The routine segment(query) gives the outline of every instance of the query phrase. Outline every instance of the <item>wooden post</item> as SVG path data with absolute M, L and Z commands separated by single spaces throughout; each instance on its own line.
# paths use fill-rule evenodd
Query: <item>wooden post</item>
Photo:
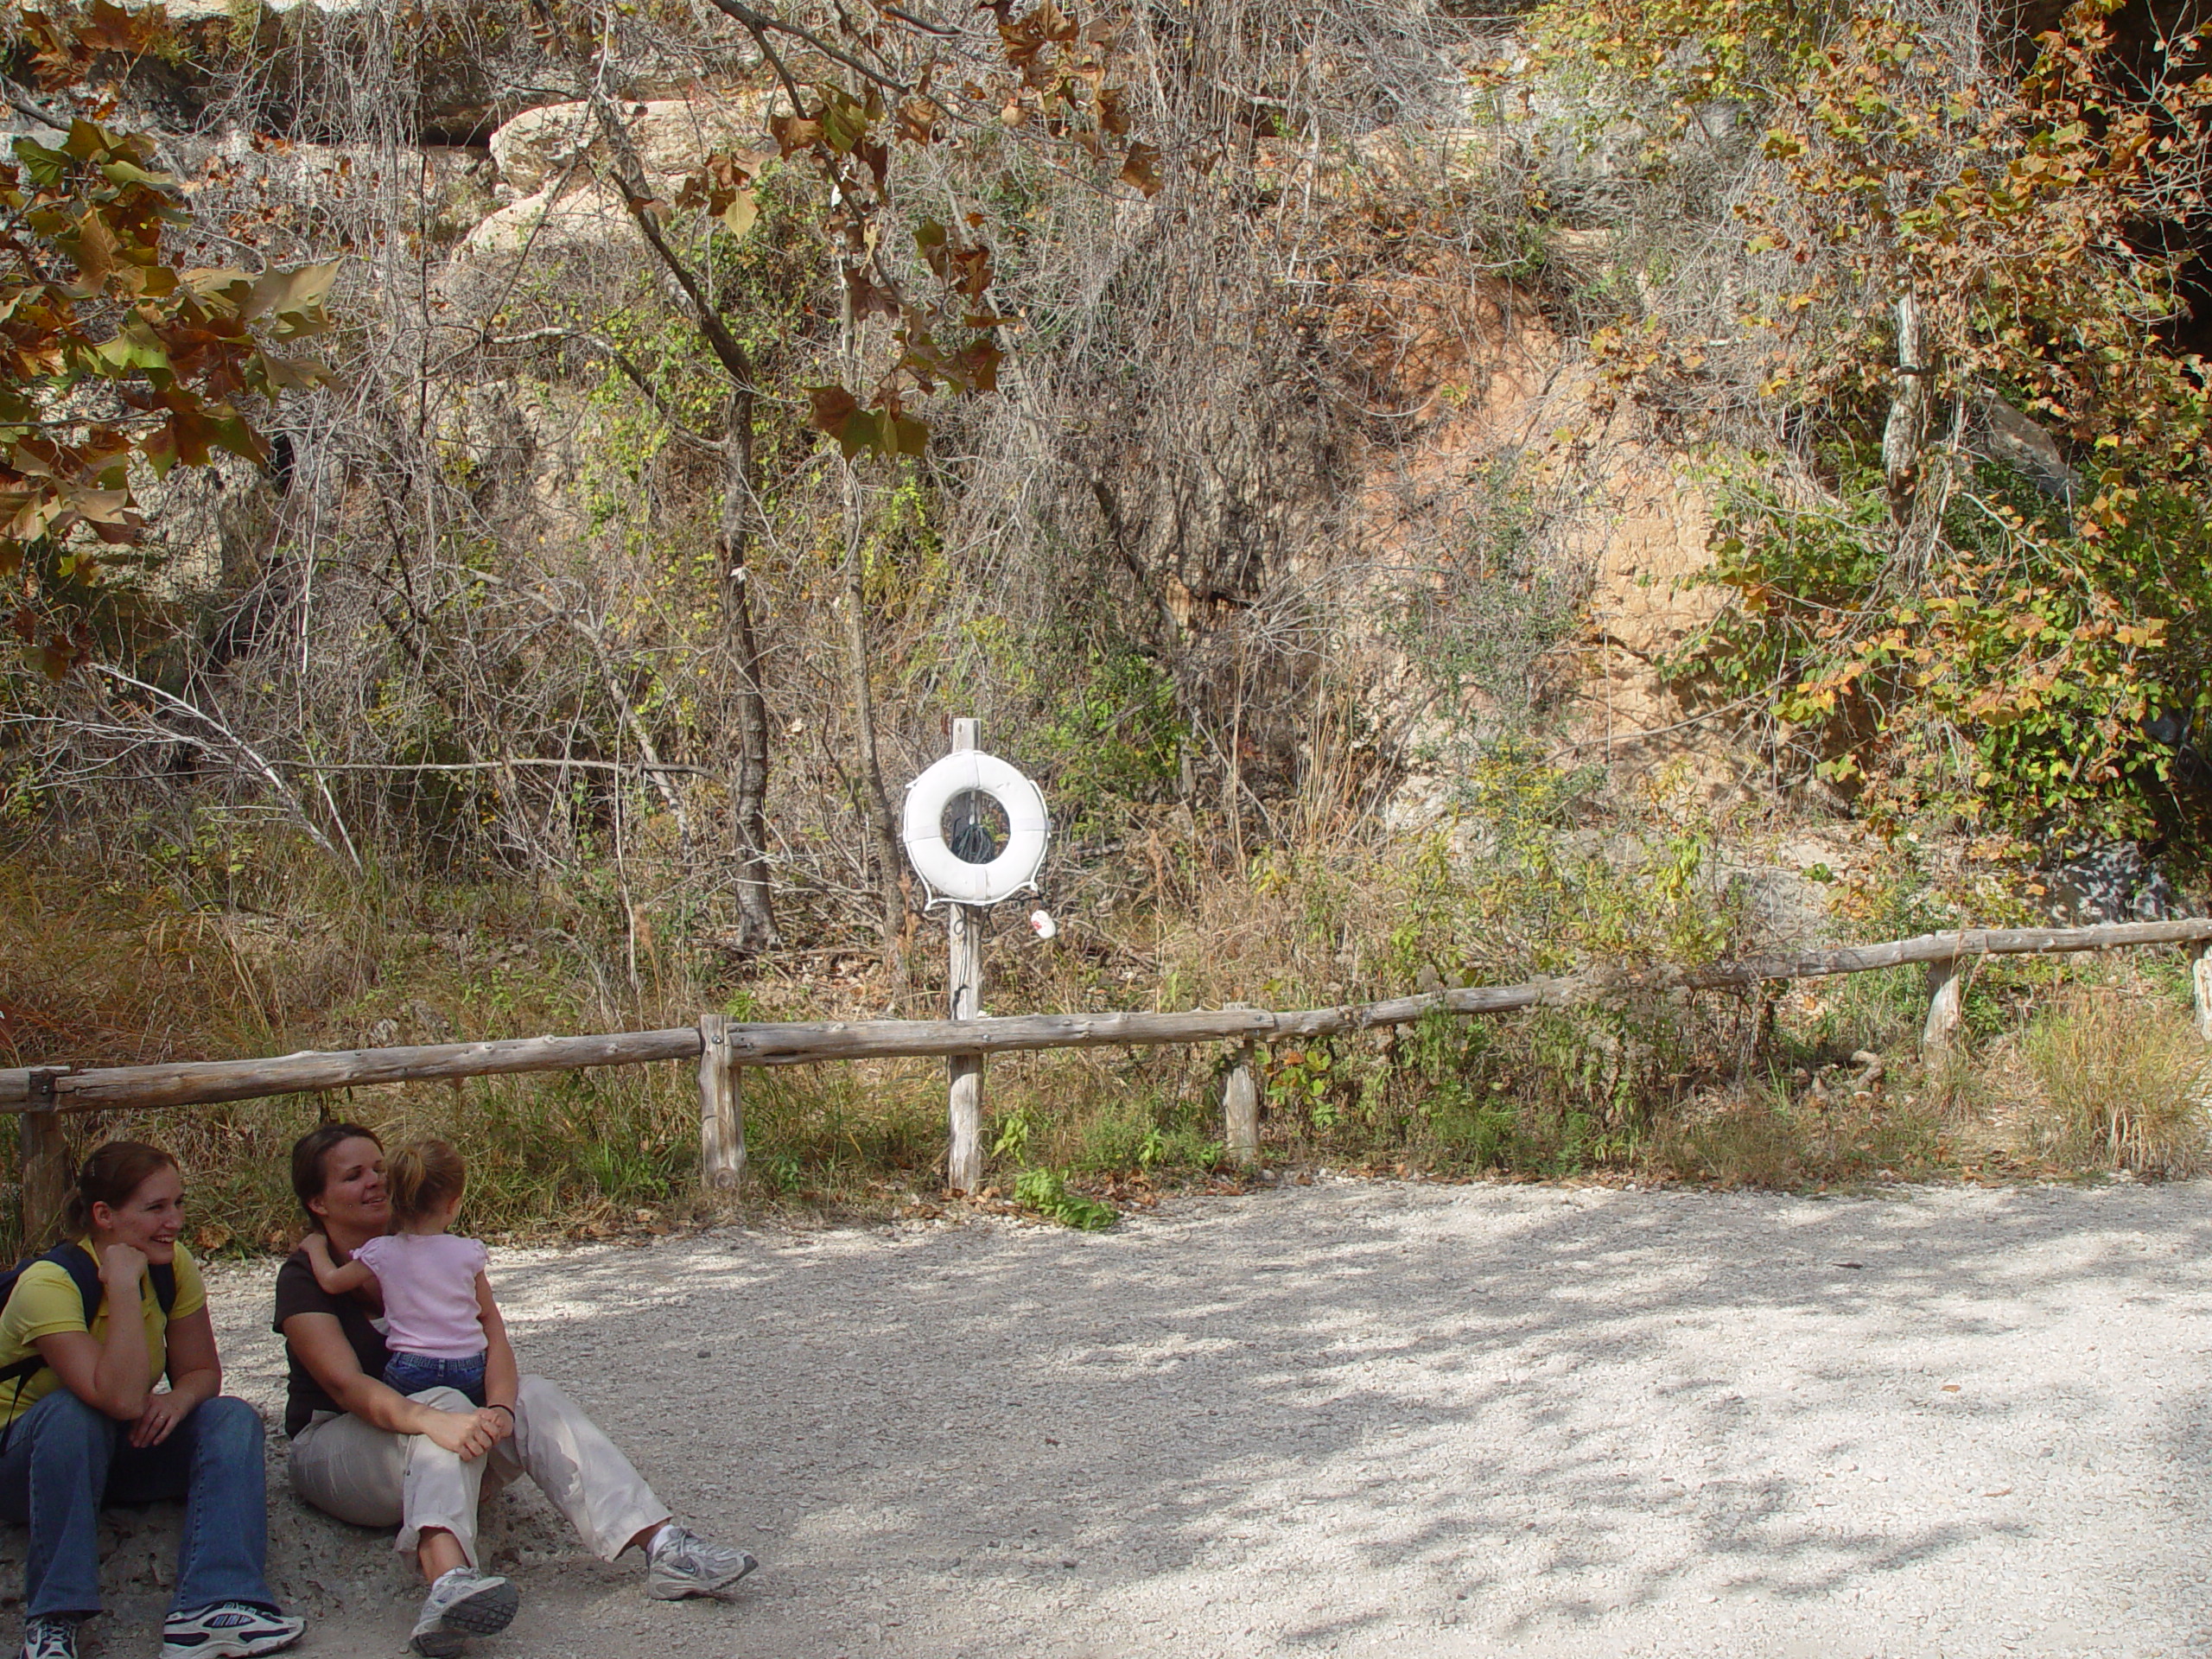
M 27 1255 L 45 1247 L 60 1224 L 70 1184 L 70 1166 L 67 1138 L 59 1113 L 52 1109 L 54 1071 L 32 1071 L 29 1080 L 32 1109 L 22 1114 L 19 1135 L 22 1189 L 21 1209 L 23 1250 Z
M 984 1056 L 979 1052 L 948 1056 L 949 1123 L 948 1187 L 953 1192 L 973 1193 L 982 1187 L 983 1164 L 982 1127 Z M 949 1017 L 956 1021 L 980 1018 L 983 982 L 983 914 L 979 908 L 953 902 L 949 907 Z M 973 750 L 980 745 L 980 721 L 958 718 L 953 721 L 952 753 Z
M 2197 1033 L 2202 1039 L 2212 1043 L 2212 954 L 2208 954 L 2207 942 L 2199 939 L 2188 946 L 2193 1004 Z
M 1964 982 L 1960 975 L 1960 960 L 1956 957 L 1929 963 L 1927 971 L 1929 1006 L 1922 1041 L 1923 1053 L 1939 1053 L 1949 1051 L 1962 1019 L 1961 1001 Z
M 1255 1066 L 1255 1046 L 1249 1040 L 1239 1046 L 1234 1065 L 1225 1077 L 1224 1096 L 1226 1146 L 1230 1155 L 1238 1162 L 1249 1163 L 1259 1159 L 1259 1092 Z
M 701 1183 L 709 1190 L 734 1192 L 742 1185 L 747 1160 L 740 1078 L 728 1036 L 728 1017 L 720 1014 L 705 1014 L 699 1021 L 701 1045 L 698 1074 L 701 1099 Z

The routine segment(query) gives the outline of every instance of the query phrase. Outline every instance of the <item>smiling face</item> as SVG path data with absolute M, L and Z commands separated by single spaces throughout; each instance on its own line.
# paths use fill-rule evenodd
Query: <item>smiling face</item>
M 334 1246 L 349 1250 L 363 1239 L 384 1234 L 390 1227 L 391 1208 L 385 1185 L 384 1149 L 372 1139 L 360 1135 L 339 1141 L 322 1155 L 323 1186 L 321 1193 L 306 1200 L 308 1210 L 321 1220 Z
M 124 1243 L 141 1251 L 152 1264 L 174 1262 L 175 1242 L 183 1224 L 183 1183 L 175 1166 L 165 1166 L 147 1176 L 119 1205 L 97 1202 L 91 1206 L 92 1241 L 96 1248 L 113 1243 Z

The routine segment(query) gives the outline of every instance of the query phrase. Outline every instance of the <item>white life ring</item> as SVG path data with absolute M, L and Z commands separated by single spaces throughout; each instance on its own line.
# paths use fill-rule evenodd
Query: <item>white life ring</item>
M 972 905 L 989 905 L 1034 888 L 1046 853 L 1050 827 L 1045 803 L 1036 785 L 1008 763 L 988 753 L 972 749 L 946 755 L 928 767 L 908 785 L 902 816 L 902 839 L 911 863 L 933 895 L 931 903 L 942 899 Z M 991 798 L 1006 814 L 1009 831 L 1005 847 L 989 863 L 974 864 L 955 855 L 944 840 L 943 813 L 954 798 L 972 790 Z

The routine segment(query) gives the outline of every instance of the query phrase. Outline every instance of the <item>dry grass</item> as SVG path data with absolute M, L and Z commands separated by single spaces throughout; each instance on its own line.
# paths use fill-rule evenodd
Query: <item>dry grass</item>
M 2079 988 L 2066 995 L 2025 1033 L 2020 1047 L 2037 1091 L 2022 1104 L 2018 1119 L 2031 1149 L 2064 1165 L 2125 1170 L 2158 1177 L 2186 1177 L 2212 1167 L 2211 1124 L 2205 1101 L 2206 1049 L 2183 1011 L 2166 999 L 2107 988 Z
M 1922 1179 L 1936 1172 L 1944 1155 L 1936 1113 L 1916 1097 L 1884 1098 L 1879 1093 L 1835 1103 L 1791 1096 L 1770 1087 L 1754 1087 L 1695 1103 L 1656 1134 L 1648 1158 L 1649 1172 L 1663 1179 L 1718 1186 L 1789 1190 L 1877 1180 Z
M 1917 982 L 1878 975 L 1794 989 L 1771 1009 L 1722 995 L 1422 1024 L 1260 1051 L 1267 1162 L 1454 1176 L 1659 1178 L 1727 1186 L 1795 1187 L 1942 1173 L 2015 1174 L 2023 1166 L 1979 1144 L 2007 1102 L 2027 1096 L 2037 1168 L 2113 1166 L 2176 1173 L 2197 1166 L 2203 1120 L 2187 1092 L 2196 1054 L 2171 983 L 2097 995 L 1990 970 L 1975 993 L 1986 1052 L 1939 1077 L 1913 1065 Z M 0 1064 L 138 1061 L 687 1024 L 705 1008 L 753 1020 L 927 1014 L 942 995 L 933 928 L 918 938 L 912 983 L 888 985 L 865 950 L 750 974 L 648 911 L 593 904 L 589 885 L 345 883 L 317 864 L 253 860 L 219 896 L 133 873 L 19 854 L 0 877 Z M 1648 872 L 1569 864 L 1535 841 L 1491 855 L 1345 848 L 1239 865 L 1185 843 L 1148 869 L 1151 891 L 1063 909 L 1060 938 L 1041 945 L 1011 916 L 998 918 L 987 1006 L 997 1010 L 1317 1005 L 1404 994 L 1425 974 L 1456 982 L 1497 982 L 1594 957 L 1661 961 L 1746 946 L 1722 900 L 1688 879 L 1656 903 Z M 696 1089 L 688 1065 L 374 1090 L 73 1122 L 78 1144 L 125 1133 L 172 1147 L 186 1164 L 204 1247 L 274 1248 L 293 1236 L 283 1160 L 290 1140 L 326 1114 L 456 1140 L 473 1166 L 469 1225 L 491 1235 L 593 1235 L 669 1227 L 697 1214 Z M 1104 1189 L 1225 1176 L 1220 1112 L 1224 1046 L 1007 1056 L 989 1071 L 990 1181 L 1011 1192 L 1023 1169 L 1050 1168 Z M 943 1067 L 927 1061 L 762 1071 L 745 1081 L 753 1211 L 885 1215 L 932 1198 L 943 1184 Z M 1837 1090 L 1859 1047 L 1890 1056 L 1887 1089 Z

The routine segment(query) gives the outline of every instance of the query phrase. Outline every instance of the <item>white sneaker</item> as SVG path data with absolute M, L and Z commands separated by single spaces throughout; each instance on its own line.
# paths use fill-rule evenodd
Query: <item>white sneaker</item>
M 468 1636 L 497 1634 L 511 1623 L 518 1607 L 518 1592 L 511 1582 L 501 1576 L 483 1574 L 465 1565 L 448 1570 L 432 1584 L 411 1634 L 410 1646 L 428 1659 L 449 1659 L 461 1653 Z
M 750 1554 L 703 1539 L 671 1522 L 664 1526 L 649 1548 L 648 1595 L 655 1599 L 675 1599 L 693 1596 L 727 1598 L 742 1578 L 759 1565 Z

